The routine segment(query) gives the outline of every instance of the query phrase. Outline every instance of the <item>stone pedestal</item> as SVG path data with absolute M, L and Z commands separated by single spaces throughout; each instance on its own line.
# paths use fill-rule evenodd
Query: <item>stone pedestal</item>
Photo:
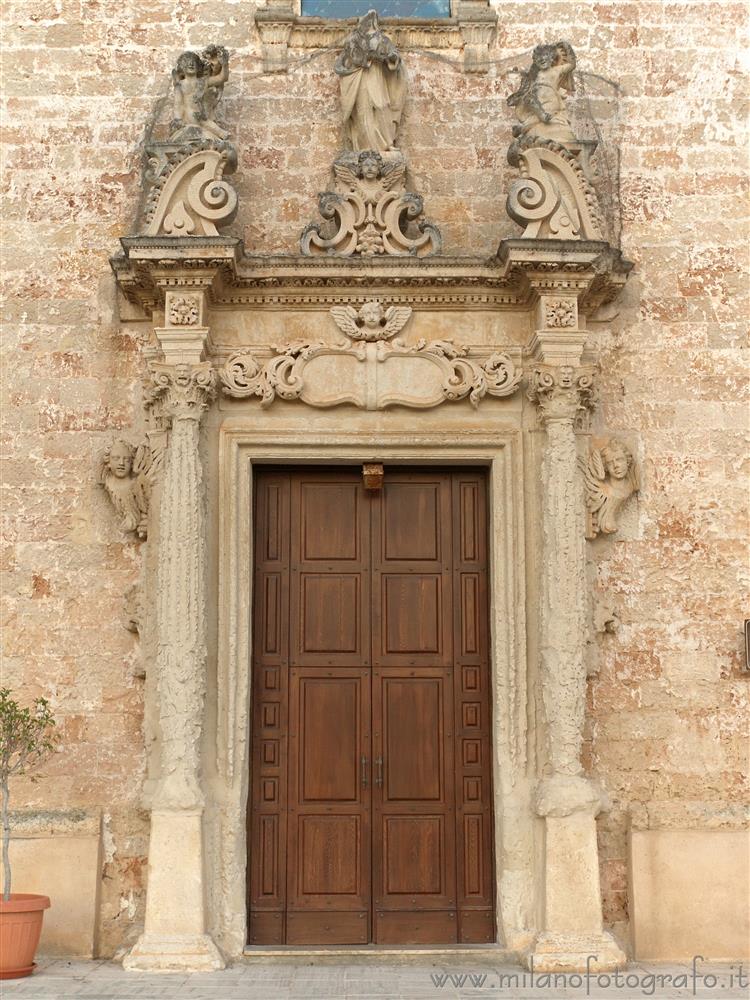
M 214 971 L 224 968 L 224 961 L 218 949 L 205 931 L 204 904 L 202 809 L 191 811 L 164 810 L 154 809 L 151 816 L 151 832 L 149 848 L 148 891 L 144 933 L 123 963 L 125 969 L 144 971 Z

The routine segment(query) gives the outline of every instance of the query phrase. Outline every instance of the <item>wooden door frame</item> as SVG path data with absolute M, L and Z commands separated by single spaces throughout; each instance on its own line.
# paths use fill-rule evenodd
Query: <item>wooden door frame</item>
M 396 466 L 483 466 L 488 468 L 490 645 L 491 706 L 493 741 L 492 762 L 497 943 L 513 948 L 518 925 L 519 891 L 534 896 L 534 851 L 519 852 L 519 842 L 533 843 L 533 812 L 523 806 L 530 796 L 525 777 L 527 753 L 525 615 L 526 592 L 523 514 L 523 460 L 520 428 L 513 423 L 499 424 L 493 434 L 465 432 L 453 443 L 443 434 L 412 434 L 316 433 L 314 440 L 305 440 L 297 428 L 270 427 L 259 431 L 241 420 L 226 420 L 219 431 L 219 494 L 213 498 L 218 507 L 219 534 L 216 702 L 214 798 L 221 804 L 207 815 L 209 920 L 230 954 L 243 953 L 247 930 L 245 895 L 247 848 L 245 827 L 250 769 L 250 661 L 252 618 L 253 508 L 253 465 L 351 465 L 374 459 Z

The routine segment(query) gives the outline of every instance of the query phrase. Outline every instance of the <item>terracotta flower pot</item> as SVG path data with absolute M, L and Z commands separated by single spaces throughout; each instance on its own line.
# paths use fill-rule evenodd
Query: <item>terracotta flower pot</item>
M 0 979 L 20 978 L 31 974 L 34 968 L 34 957 L 41 933 L 44 910 L 50 906 L 50 897 L 35 894 L 11 893 L 10 899 L 5 901 L 0 897 Z

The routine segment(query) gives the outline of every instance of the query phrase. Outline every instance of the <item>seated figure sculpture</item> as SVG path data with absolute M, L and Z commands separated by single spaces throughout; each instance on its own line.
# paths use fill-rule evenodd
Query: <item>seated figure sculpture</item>
M 524 76 L 520 88 L 506 100 L 508 105 L 515 108 L 520 123 L 513 127 L 513 136 L 518 137 L 528 135 L 554 140 L 561 143 L 575 142 L 575 138 L 565 105 L 564 92 L 573 92 L 573 71 L 576 65 L 575 53 L 569 43 L 563 41 L 550 45 L 540 45 L 535 48 L 532 57 L 532 65 Z
M 229 55 L 227 49 L 219 45 L 210 45 L 200 52 L 186 51 L 180 55 L 172 72 L 174 92 L 174 110 L 167 142 L 153 141 L 147 144 L 148 169 L 145 176 L 149 186 L 145 207 L 145 235 L 178 237 L 219 235 L 217 225 L 231 222 L 237 210 L 237 193 L 223 177 L 236 169 L 237 155 L 235 148 L 227 139 L 228 131 L 216 122 L 216 113 L 229 73 Z
M 534 49 L 530 68 L 523 73 L 520 87 L 507 98 L 507 103 L 516 110 L 518 121 L 512 128 L 514 138 L 507 155 L 509 163 L 519 168 L 521 177 L 512 184 L 506 204 L 507 211 L 512 219 L 525 227 L 523 238 L 603 241 L 605 229 L 596 192 L 589 176 L 588 159 L 589 147 L 594 148 L 596 144 L 576 138 L 566 107 L 566 96 L 573 91 L 573 75 L 576 65 L 575 53 L 567 41 L 553 43 L 540 45 Z
M 202 137 L 225 139 L 229 133 L 215 122 L 214 115 L 229 74 L 229 59 L 227 49 L 213 44 L 199 53 L 187 50 L 180 55 L 172 72 L 174 91 L 174 117 L 170 124 L 170 137 L 175 141 Z

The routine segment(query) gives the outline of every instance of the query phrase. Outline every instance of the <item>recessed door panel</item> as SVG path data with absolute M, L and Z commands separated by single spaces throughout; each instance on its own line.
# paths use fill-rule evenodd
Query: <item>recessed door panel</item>
M 374 830 L 379 832 L 380 843 L 373 853 L 374 904 L 376 913 L 375 942 L 388 939 L 389 915 L 395 911 L 408 911 L 416 915 L 427 910 L 443 910 L 446 923 L 452 926 L 450 940 L 457 941 L 455 830 L 453 744 L 453 672 L 449 670 L 375 668 L 373 672 L 373 752 L 375 756 L 375 785 L 373 795 Z
M 291 474 L 290 577 L 291 663 L 298 666 L 317 665 L 358 666 L 370 664 L 370 606 L 371 602 L 369 510 L 360 477 L 347 470 L 336 473 L 312 470 L 308 473 Z
M 387 676 L 382 679 L 383 703 L 383 740 L 385 764 L 382 791 L 384 803 L 443 801 L 445 786 L 445 765 L 443 749 L 446 737 L 443 726 L 444 708 L 442 704 L 443 678 L 427 677 Z
M 363 930 L 359 913 L 370 906 L 371 839 L 369 781 L 361 762 L 370 754 L 370 679 L 368 669 L 343 669 L 324 671 L 318 668 L 292 668 L 290 672 L 290 725 L 287 908 L 288 917 L 306 910 L 335 915 L 337 931 L 326 931 L 328 944 L 339 931 L 342 944 L 360 940 Z M 310 921 L 287 921 L 287 943 L 306 943 L 311 933 Z

